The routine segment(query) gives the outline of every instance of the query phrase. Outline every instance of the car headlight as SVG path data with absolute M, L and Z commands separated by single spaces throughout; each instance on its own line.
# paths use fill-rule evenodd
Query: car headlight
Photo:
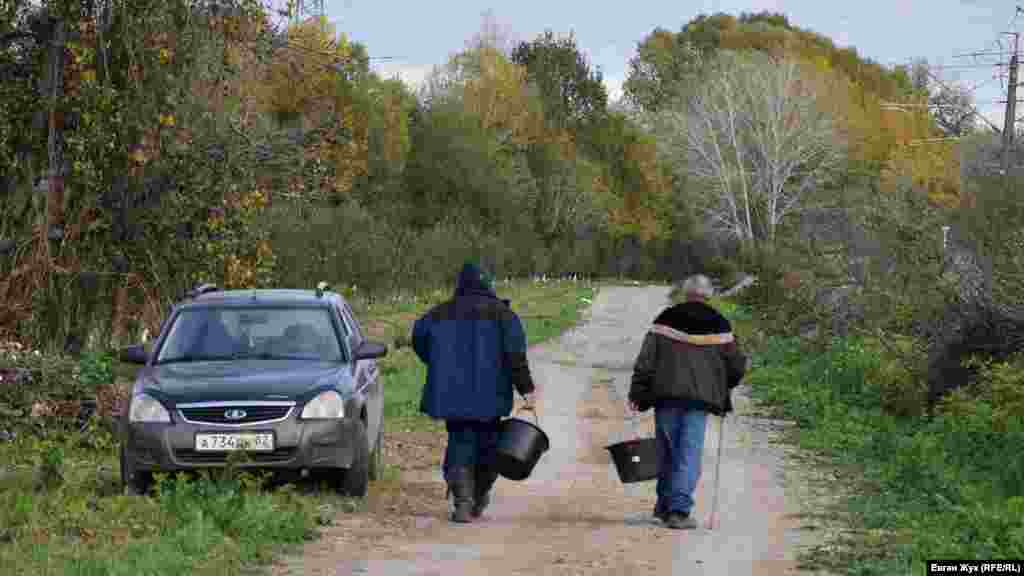
M 158 400 L 147 394 L 139 394 L 133 398 L 130 406 L 129 417 L 129 422 L 160 422 L 167 423 L 171 422 L 170 413 Z
M 333 390 L 328 390 L 321 393 L 308 402 L 303 409 L 301 414 L 301 418 L 308 419 L 339 419 L 344 417 L 344 402 L 340 394 Z

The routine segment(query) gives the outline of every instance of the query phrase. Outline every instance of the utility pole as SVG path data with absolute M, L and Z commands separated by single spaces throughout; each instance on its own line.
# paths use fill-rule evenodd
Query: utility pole
M 1005 177 L 1009 174 L 1011 152 L 1015 128 L 1015 113 L 1018 63 L 1019 37 L 1017 32 L 1010 33 L 1014 38 L 1014 45 L 1009 64 L 1009 78 L 1007 86 L 1007 95 L 1002 144 L 1002 172 Z

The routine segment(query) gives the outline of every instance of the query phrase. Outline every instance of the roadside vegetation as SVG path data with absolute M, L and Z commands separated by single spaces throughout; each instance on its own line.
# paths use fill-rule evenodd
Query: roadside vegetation
M 1003 361 L 977 361 L 977 382 L 946 397 L 931 419 L 919 415 L 926 386 L 921 376 L 906 369 L 903 358 L 876 338 L 858 335 L 811 340 L 778 328 L 778 318 L 760 311 L 767 304 L 745 297 L 716 298 L 711 303 L 728 317 L 740 341 L 752 358 L 752 369 L 744 379 L 757 406 L 771 417 L 791 422 L 780 439 L 804 449 L 800 464 L 817 468 L 817 474 L 801 475 L 802 480 L 814 482 L 812 501 L 803 502 L 802 524 L 825 537 L 801 555 L 804 569 L 851 575 L 926 574 L 926 560 L 1016 558 L 1024 552 L 1024 452 L 1024 357 L 1015 355 Z M 677 303 L 684 296 L 677 289 L 672 296 Z
M 754 360 L 746 381 L 759 408 L 790 423 L 782 438 L 806 450 L 799 463 L 817 469 L 819 499 L 806 503 L 805 524 L 819 531 L 823 540 L 802 555 L 806 567 L 838 574 L 926 574 L 926 560 L 1016 558 L 1024 552 L 1024 361 L 1021 351 L 1017 251 L 997 235 L 1017 232 L 995 231 L 1013 220 L 1004 211 L 990 228 L 981 208 L 1001 203 L 1018 182 L 989 182 L 978 188 L 980 202 L 961 217 L 978 219 L 977 228 L 968 232 L 994 265 L 988 295 L 973 292 L 961 280 L 972 275 L 970 269 L 956 271 L 955 281 L 935 273 L 930 255 L 936 252 L 933 242 L 910 242 L 906 231 L 934 226 L 935 212 L 915 211 L 909 220 L 891 206 L 891 219 L 878 229 L 884 242 L 898 237 L 908 262 L 897 263 L 890 274 L 861 283 L 859 296 L 839 305 L 814 300 L 829 272 L 823 264 L 800 259 L 799 251 L 785 248 L 750 268 L 759 274 L 758 282 L 737 295 L 714 302 L 732 322 L 737 335 Z M 951 339 L 946 330 L 955 322 L 963 328 Z

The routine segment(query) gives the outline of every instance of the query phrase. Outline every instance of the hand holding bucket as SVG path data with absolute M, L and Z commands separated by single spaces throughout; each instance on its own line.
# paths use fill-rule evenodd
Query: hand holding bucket
M 551 446 L 547 436 L 539 426 L 539 420 L 532 401 L 518 410 L 532 412 L 534 416 L 534 423 L 517 417 L 505 418 L 499 425 L 499 436 L 496 451 L 496 468 L 500 475 L 508 479 L 518 481 L 524 480 L 529 477 L 540 458 Z
M 655 438 L 643 438 L 640 429 L 640 414 L 636 411 L 630 411 L 631 415 L 627 415 L 626 420 L 632 423 L 633 438 L 606 447 L 610 454 L 621 482 L 625 484 L 648 481 L 656 479 L 657 473 Z

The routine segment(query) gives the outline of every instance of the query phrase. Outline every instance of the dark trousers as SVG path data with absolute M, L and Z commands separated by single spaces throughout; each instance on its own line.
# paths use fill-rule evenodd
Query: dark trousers
M 489 468 L 493 466 L 498 439 L 498 426 L 500 419 L 489 421 L 446 420 L 448 439 L 442 470 L 447 481 L 449 470 L 456 467 L 478 467 Z

